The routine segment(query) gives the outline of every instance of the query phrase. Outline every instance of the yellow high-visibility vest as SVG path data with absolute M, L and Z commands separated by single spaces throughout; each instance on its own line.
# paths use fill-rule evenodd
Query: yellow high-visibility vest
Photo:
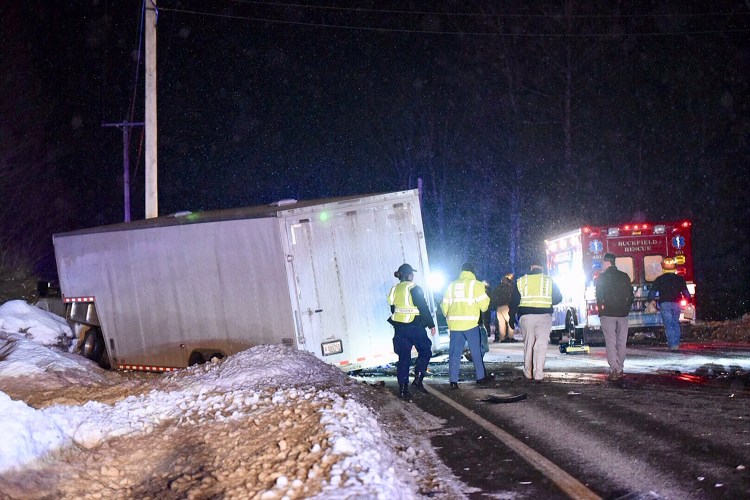
M 476 279 L 473 273 L 466 271 L 462 271 L 458 279 L 450 284 L 443 297 L 441 308 L 450 330 L 459 331 L 466 331 L 478 326 L 480 313 L 488 309 L 490 299 L 486 292 L 484 284 Z
M 517 287 L 521 296 L 519 307 L 546 308 L 552 307 L 552 292 L 553 286 L 551 277 L 542 274 L 532 274 L 520 277 L 517 283 Z
M 391 320 L 402 323 L 411 323 L 419 314 L 419 309 L 414 305 L 411 293 L 411 290 L 417 285 L 413 282 L 407 281 L 403 281 L 392 287 L 388 297 L 388 304 L 395 307 L 391 317 Z

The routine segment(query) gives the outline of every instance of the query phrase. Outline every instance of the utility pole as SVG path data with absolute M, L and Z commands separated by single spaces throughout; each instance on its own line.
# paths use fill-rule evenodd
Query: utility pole
M 155 0 L 147 0 L 145 20 L 145 178 L 145 218 L 158 218 L 157 154 L 157 110 L 156 51 L 156 28 L 158 17 L 158 13 Z
M 101 127 L 117 127 L 122 129 L 123 133 L 123 172 L 124 194 L 124 222 L 131 222 L 130 185 L 129 149 L 129 145 L 130 127 L 142 126 L 144 122 L 129 122 L 125 120 L 120 123 L 103 123 Z

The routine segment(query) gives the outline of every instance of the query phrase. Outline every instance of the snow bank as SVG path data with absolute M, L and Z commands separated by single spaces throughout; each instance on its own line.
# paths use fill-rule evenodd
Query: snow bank
M 417 489 L 410 477 L 396 468 L 404 462 L 390 436 L 381 429 L 374 413 L 358 401 L 357 395 L 363 386 L 333 366 L 324 363 L 308 353 L 280 346 L 259 346 L 231 356 L 219 362 L 213 362 L 157 377 L 151 376 L 143 382 L 146 392 L 126 397 L 112 404 L 89 401 L 80 405 L 56 405 L 36 410 L 0 392 L 0 421 L 13 423 L 4 427 L 4 439 L 0 441 L 0 473 L 41 465 L 58 450 L 73 445 L 93 451 L 107 441 L 119 438 L 139 438 L 173 429 L 186 440 L 191 433 L 202 435 L 204 428 L 235 422 L 230 428 L 239 429 L 271 421 L 279 430 L 252 438 L 269 441 L 268 449 L 256 457 L 232 449 L 226 450 L 219 462 L 229 466 L 233 461 L 251 469 L 261 469 L 273 462 L 273 482 L 263 482 L 266 494 L 273 498 L 311 496 L 322 498 L 411 498 Z M 29 357 L 25 369 L 32 374 L 60 362 L 60 354 L 19 337 L 14 339 L 11 355 L 0 362 L 0 371 L 19 373 L 22 369 L 15 356 Z M 307 422 L 305 430 L 295 430 L 294 415 Z M 301 447 L 307 451 L 293 451 L 293 460 L 283 454 Z M 80 367 L 70 364 L 67 368 L 77 373 Z M 243 496 L 242 490 L 228 496 Z
M 338 368 L 320 361 L 312 353 L 278 345 L 261 345 L 231 356 L 219 363 L 209 363 L 195 366 L 168 376 L 167 380 L 179 381 L 180 384 L 199 385 L 205 390 L 209 387 L 213 390 L 230 390 L 251 387 L 263 388 L 280 386 L 345 385 L 353 383 L 351 379 Z
M 36 343 L 29 341 L 19 334 L 0 333 L 0 380 L 4 378 L 37 377 L 55 377 L 58 383 L 67 381 L 69 385 L 75 384 L 82 385 L 93 385 L 109 383 L 103 371 L 93 369 L 94 363 L 81 356 L 54 350 Z
M 43 413 L 39 412 L 19 401 L 14 401 L 4 393 L 0 391 L 0 421 L 2 425 L 3 436 L 0 440 L 0 473 L 21 464 L 29 462 L 53 449 L 62 446 L 66 439 L 64 431 L 53 421 L 47 418 Z
M 60 387 L 62 404 L 36 409 L 0 391 L 0 420 L 3 424 L 3 438 L 0 442 L 0 475 L 12 471 L 42 471 L 57 459 L 56 451 L 75 446 L 85 453 L 99 454 L 104 443 L 124 438 L 130 442 L 148 442 L 156 456 L 202 441 L 210 431 L 233 437 L 234 441 L 217 442 L 218 455 L 210 462 L 195 465 L 202 470 L 214 467 L 211 477 L 222 477 L 224 481 L 214 484 L 203 482 L 188 486 L 180 493 L 243 499 L 257 495 L 263 498 L 414 498 L 418 489 L 412 476 L 405 474 L 415 456 L 400 456 L 398 443 L 386 432 L 382 430 L 374 412 L 361 403 L 365 386 L 309 353 L 282 346 L 258 346 L 225 358 L 164 375 L 115 373 L 104 371 L 87 359 L 55 348 L 73 335 L 63 319 L 19 300 L 0 305 L 0 386 L 9 391 L 12 384 L 36 385 L 46 391 Z M 101 485 L 103 496 L 136 494 L 135 490 L 123 489 L 123 479 L 115 479 L 127 469 L 127 463 L 114 468 L 112 458 L 100 471 L 94 468 L 90 481 Z M 107 386 L 109 404 L 91 400 L 90 385 Z M 156 463 L 139 462 L 133 476 L 138 479 Z M 59 479 L 50 483 L 76 496 L 77 480 L 65 487 Z M 171 478 L 157 478 L 155 488 Z
M 31 305 L 21 300 L 13 300 L 0 305 L 0 331 L 21 334 L 39 344 L 46 345 L 63 345 L 63 339 L 73 339 L 73 332 L 64 319 L 54 314 Z

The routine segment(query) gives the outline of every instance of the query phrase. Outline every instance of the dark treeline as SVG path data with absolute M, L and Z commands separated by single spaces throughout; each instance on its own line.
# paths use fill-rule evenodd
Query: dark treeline
M 268 203 L 283 198 L 305 199 L 416 188 L 421 179 L 424 219 L 431 265 L 455 273 L 463 260 L 475 260 L 480 274 L 494 284 L 505 271 L 522 271 L 530 261 L 543 258 L 543 238 L 581 225 L 692 219 L 700 306 L 704 318 L 736 317 L 750 310 L 748 166 L 750 45 L 748 8 L 744 2 L 592 2 L 550 1 L 518 6 L 518 2 L 350 2 L 333 9 L 255 3 L 160 0 L 158 70 L 160 214 Z M 18 162 L 8 160 L 7 130 L 25 139 L 23 159 L 41 172 L 23 181 L 25 210 L 45 216 L 42 233 L 122 220 L 122 136 L 114 129 L 103 129 L 100 123 L 129 119 L 142 120 L 142 77 L 134 89 L 141 7 L 130 2 L 104 2 L 53 8 L 45 2 L 2 7 L 3 35 L 16 45 L 3 44 L 3 80 L 17 82 L 13 92 L 2 95 L 3 173 Z M 136 130 L 131 141 L 134 218 L 143 217 L 141 130 Z M 2 240 L 4 250 L 19 246 L 20 236 Z M 15 217 L 0 213 L 3 229 Z M 0 183 L 3 199 L 14 189 Z M 45 262 L 42 250 L 33 260 Z

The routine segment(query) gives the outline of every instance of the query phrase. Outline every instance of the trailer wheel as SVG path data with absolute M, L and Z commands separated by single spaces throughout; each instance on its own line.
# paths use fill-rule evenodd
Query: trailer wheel
M 83 356 L 95 362 L 100 363 L 105 349 L 104 340 L 101 331 L 97 328 L 91 328 L 85 333 L 82 349 Z
M 205 363 L 205 359 L 202 353 L 197 351 L 194 351 L 190 356 L 188 362 L 188 366 L 199 365 L 201 365 Z

